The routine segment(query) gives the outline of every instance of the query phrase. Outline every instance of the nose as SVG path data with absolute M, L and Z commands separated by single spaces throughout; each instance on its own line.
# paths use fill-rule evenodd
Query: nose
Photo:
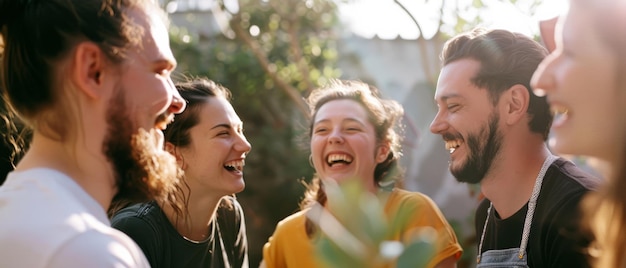
M 444 119 L 441 111 L 438 111 L 430 125 L 430 131 L 434 134 L 439 134 L 443 132 L 447 129 L 448 125 L 446 121 Z
M 251 144 L 247 141 L 246 137 L 242 134 L 243 135 L 239 135 L 239 139 L 235 144 L 235 150 L 248 154 L 251 150 Z
M 169 112 L 173 114 L 178 114 L 182 112 L 186 107 L 186 101 L 179 95 L 174 95 L 173 98 L 169 108 Z
M 168 112 L 172 114 L 178 114 L 182 112 L 183 112 L 186 107 L 186 101 L 180 94 L 176 88 L 171 78 L 167 80 L 169 80 L 168 87 L 172 93 L 172 100 L 170 104 L 170 107 L 168 107 Z
M 553 70 L 554 54 L 551 54 L 543 60 L 534 73 L 531 80 L 531 85 L 534 94 L 541 97 L 546 95 L 547 91 L 549 91 L 555 88 L 555 80 L 553 74 Z
M 333 143 L 337 144 L 341 144 L 344 141 L 341 133 L 339 129 L 333 129 L 329 135 L 328 140 L 329 144 L 333 144 Z

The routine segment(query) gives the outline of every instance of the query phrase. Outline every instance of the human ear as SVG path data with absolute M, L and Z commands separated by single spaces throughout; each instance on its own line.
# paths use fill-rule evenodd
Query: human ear
M 383 142 L 378 146 L 376 156 L 376 161 L 377 163 L 381 163 L 385 161 L 387 159 L 390 152 L 390 146 L 389 142 Z
M 176 160 L 179 167 L 184 170 L 186 169 L 186 165 L 184 161 L 184 158 L 181 153 L 180 150 L 177 150 L 177 146 L 169 142 L 165 142 L 164 149 L 169 153 L 174 156 Z
M 106 58 L 101 49 L 95 44 L 91 42 L 81 42 L 76 47 L 73 53 L 73 60 L 71 70 L 71 76 L 74 83 L 77 87 L 79 91 L 84 93 L 91 98 L 97 99 L 101 97 L 102 93 L 101 87 L 103 86 L 104 76 L 104 70 Z
M 530 99 L 530 94 L 527 88 L 520 84 L 516 84 L 509 89 L 502 97 L 505 97 L 506 104 L 505 107 L 506 123 L 510 125 L 517 123 L 520 119 L 526 118 L 527 114 L 528 107 Z

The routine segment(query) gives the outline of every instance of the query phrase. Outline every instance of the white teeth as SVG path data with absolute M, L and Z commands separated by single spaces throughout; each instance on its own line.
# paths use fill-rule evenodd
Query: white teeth
M 245 166 L 245 161 L 243 160 L 237 160 L 229 162 L 224 165 L 225 167 L 234 169 L 235 170 L 242 171 L 244 166 Z
M 156 128 L 161 130 L 165 130 L 167 126 L 167 123 L 165 122 L 161 122 L 157 124 L 156 127 Z
M 567 115 L 569 111 L 568 110 L 567 108 L 559 107 L 551 107 L 551 111 L 552 115 L 556 116 L 561 115 Z
M 167 126 L 168 125 L 174 121 L 174 115 L 172 114 L 170 114 L 163 120 L 159 122 L 155 125 L 155 127 L 161 130 L 165 130 Z
M 332 154 L 327 157 L 327 163 L 330 164 L 331 164 L 337 161 L 343 161 L 349 163 L 350 163 L 353 161 L 352 157 L 349 156 L 344 154 Z
M 452 154 L 456 149 L 460 147 L 461 143 L 460 141 L 454 140 L 448 140 L 450 141 L 445 141 L 445 146 L 448 151 L 449 149 L 449 153 Z
M 553 116 L 553 120 L 556 122 L 557 121 L 564 120 L 566 119 L 569 112 L 570 111 L 566 108 L 558 106 L 554 106 L 552 107 L 551 108 L 551 112 Z

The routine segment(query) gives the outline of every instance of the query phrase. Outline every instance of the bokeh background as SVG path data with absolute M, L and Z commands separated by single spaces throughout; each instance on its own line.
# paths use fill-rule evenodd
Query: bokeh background
M 172 48 L 179 63 L 174 79 L 182 80 L 189 76 L 207 77 L 229 88 L 233 94 L 233 105 L 244 122 L 245 134 L 252 145 L 252 150 L 246 160 L 245 175 L 246 189 L 237 195 L 245 211 L 249 242 L 251 267 L 257 267 L 262 257 L 262 247 L 272 233 L 277 222 L 297 210 L 305 189 L 304 184 L 312 179 L 313 171 L 308 161 L 309 151 L 306 135 L 308 111 L 303 100 L 311 90 L 331 78 L 356 79 L 375 85 L 388 97 L 399 101 L 405 108 L 405 137 L 402 162 L 405 172 L 404 188 L 425 193 L 435 201 L 453 226 L 465 251 L 458 267 L 473 267 L 476 243 L 473 227 L 473 211 L 480 197 L 478 187 L 457 183 L 447 169 L 448 156 L 441 138 L 430 133 L 428 126 L 437 111 L 433 99 L 440 64 L 439 54 L 445 41 L 455 34 L 480 26 L 491 28 L 504 28 L 531 36 L 539 41 L 539 21 L 552 18 L 565 9 L 566 2 L 561 0 L 297 0 L 159 0 L 172 19 L 170 33 Z M 9 152 L 2 147 L 1 173 L 11 169 L 8 160 Z M 0 125 L 4 139 L 8 130 L 5 123 Z

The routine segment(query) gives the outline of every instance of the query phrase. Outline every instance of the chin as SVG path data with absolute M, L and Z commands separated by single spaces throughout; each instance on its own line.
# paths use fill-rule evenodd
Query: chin
M 576 150 L 578 149 L 574 142 L 574 144 L 573 144 L 566 139 L 564 138 L 560 138 L 555 136 L 550 138 L 548 143 L 550 148 L 554 153 L 562 155 L 584 154 L 584 152 L 579 152 L 582 150 Z
M 245 188 L 245 183 L 242 178 L 241 182 L 233 186 L 235 187 L 231 188 L 233 189 L 232 194 L 236 194 L 242 192 Z

